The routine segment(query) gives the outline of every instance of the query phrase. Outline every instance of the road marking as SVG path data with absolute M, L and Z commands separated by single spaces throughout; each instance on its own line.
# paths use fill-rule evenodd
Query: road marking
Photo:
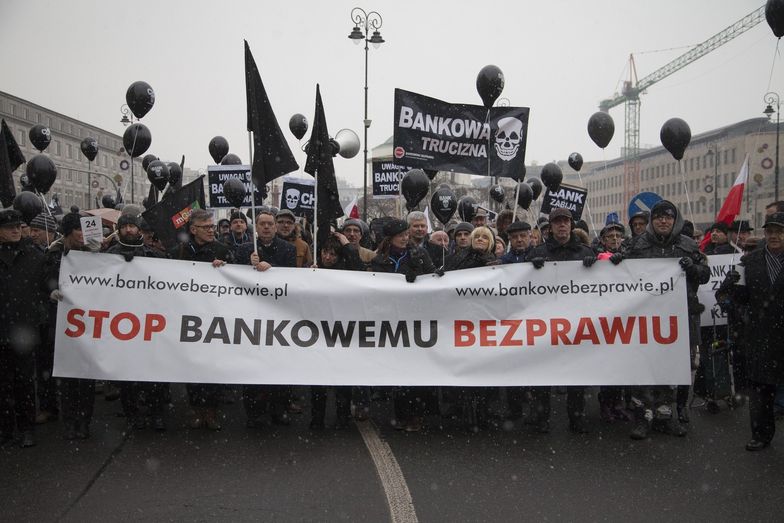
M 355 423 L 373 460 L 387 499 L 392 523 L 414 523 L 418 522 L 411 495 L 399 465 L 389 445 L 381 439 L 373 423 L 369 421 L 356 421 Z

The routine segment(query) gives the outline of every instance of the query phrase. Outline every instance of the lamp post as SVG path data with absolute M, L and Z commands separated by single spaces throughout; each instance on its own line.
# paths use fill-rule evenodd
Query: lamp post
M 127 104 L 123 104 L 120 109 L 123 116 L 120 121 L 123 125 L 125 127 L 133 123 L 134 117 L 132 112 Z M 131 203 L 134 203 L 134 159 L 131 155 L 130 165 L 131 171 Z
M 367 136 L 371 121 L 368 117 L 368 60 L 369 48 L 368 43 L 373 44 L 374 48 L 378 48 L 385 41 L 382 37 L 379 30 L 383 23 L 382 17 L 378 12 L 372 11 L 369 13 L 358 7 L 354 7 L 351 12 L 351 18 L 354 25 L 352 32 L 347 37 L 352 40 L 358 45 L 363 39 L 365 43 L 364 92 L 364 150 L 363 179 L 363 221 L 367 222 L 368 157 Z M 371 29 L 374 33 L 369 37 Z
M 769 92 L 765 94 L 764 99 L 767 105 L 763 112 L 768 118 L 770 121 L 771 115 L 775 112 L 776 114 L 776 140 L 774 177 L 775 189 L 775 195 L 774 200 L 779 202 L 779 147 L 780 125 L 780 98 L 778 93 L 774 92 Z M 775 111 L 771 105 L 775 103 L 776 107 Z
M 713 208 L 714 216 L 718 216 L 718 165 L 720 157 L 719 154 L 718 143 L 709 143 L 708 145 L 709 149 L 706 155 L 713 158 L 714 168 L 714 180 L 713 187 L 714 203 Z

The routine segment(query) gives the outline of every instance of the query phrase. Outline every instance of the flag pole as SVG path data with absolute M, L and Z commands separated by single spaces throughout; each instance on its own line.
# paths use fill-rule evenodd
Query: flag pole
M 253 222 L 254 237 L 257 233 L 256 228 L 256 216 L 255 191 L 255 187 L 252 174 L 253 158 L 253 151 L 252 136 L 251 131 L 248 131 L 249 156 L 250 160 L 251 172 L 251 189 L 250 187 L 251 196 L 252 224 Z M 253 238 L 254 253 L 258 256 L 258 245 L 256 237 Z
M 314 224 L 313 247 L 313 258 L 315 263 L 317 263 L 318 257 L 318 212 L 318 185 L 319 181 L 318 172 L 318 168 L 314 175 L 314 206 L 313 210 Z
M 516 220 L 517 214 L 518 200 L 519 196 L 520 184 L 523 182 L 518 182 L 515 193 L 514 207 L 513 218 L 512 222 L 514 223 Z

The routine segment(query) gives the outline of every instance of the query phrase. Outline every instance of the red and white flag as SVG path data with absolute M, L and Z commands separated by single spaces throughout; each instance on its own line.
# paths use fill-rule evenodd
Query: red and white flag
M 358 200 L 356 196 L 344 209 L 344 213 L 347 219 L 359 219 L 360 215 L 357 203 Z
M 748 179 L 748 167 L 749 155 L 747 154 L 737 177 L 722 205 L 716 217 L 715 223 L 720 222 L 730 226 L 740 213 L 742 205 L 744 189 Z M 700 244 L 700 249 L 703 251 L 710 241 L 710 234 L 707 233 Z M 719 189 L 715 186 L 714 190 Z

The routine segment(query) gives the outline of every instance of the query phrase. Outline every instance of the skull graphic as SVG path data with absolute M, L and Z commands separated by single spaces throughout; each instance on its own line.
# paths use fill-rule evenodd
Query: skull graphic
M 498 120 L 498 129 L 495 135 L 495 148 L 499 157 L 505 161 L 510 161 L 516 156 L 522 142 L 523 123 L 517 118 L 506 117 Z
M 285 197 L 286 207 L 292 210 L 296 208 L 298 204 L 300 197 L 300 190 L 293 188 L 289 188 L 286 192 Z

